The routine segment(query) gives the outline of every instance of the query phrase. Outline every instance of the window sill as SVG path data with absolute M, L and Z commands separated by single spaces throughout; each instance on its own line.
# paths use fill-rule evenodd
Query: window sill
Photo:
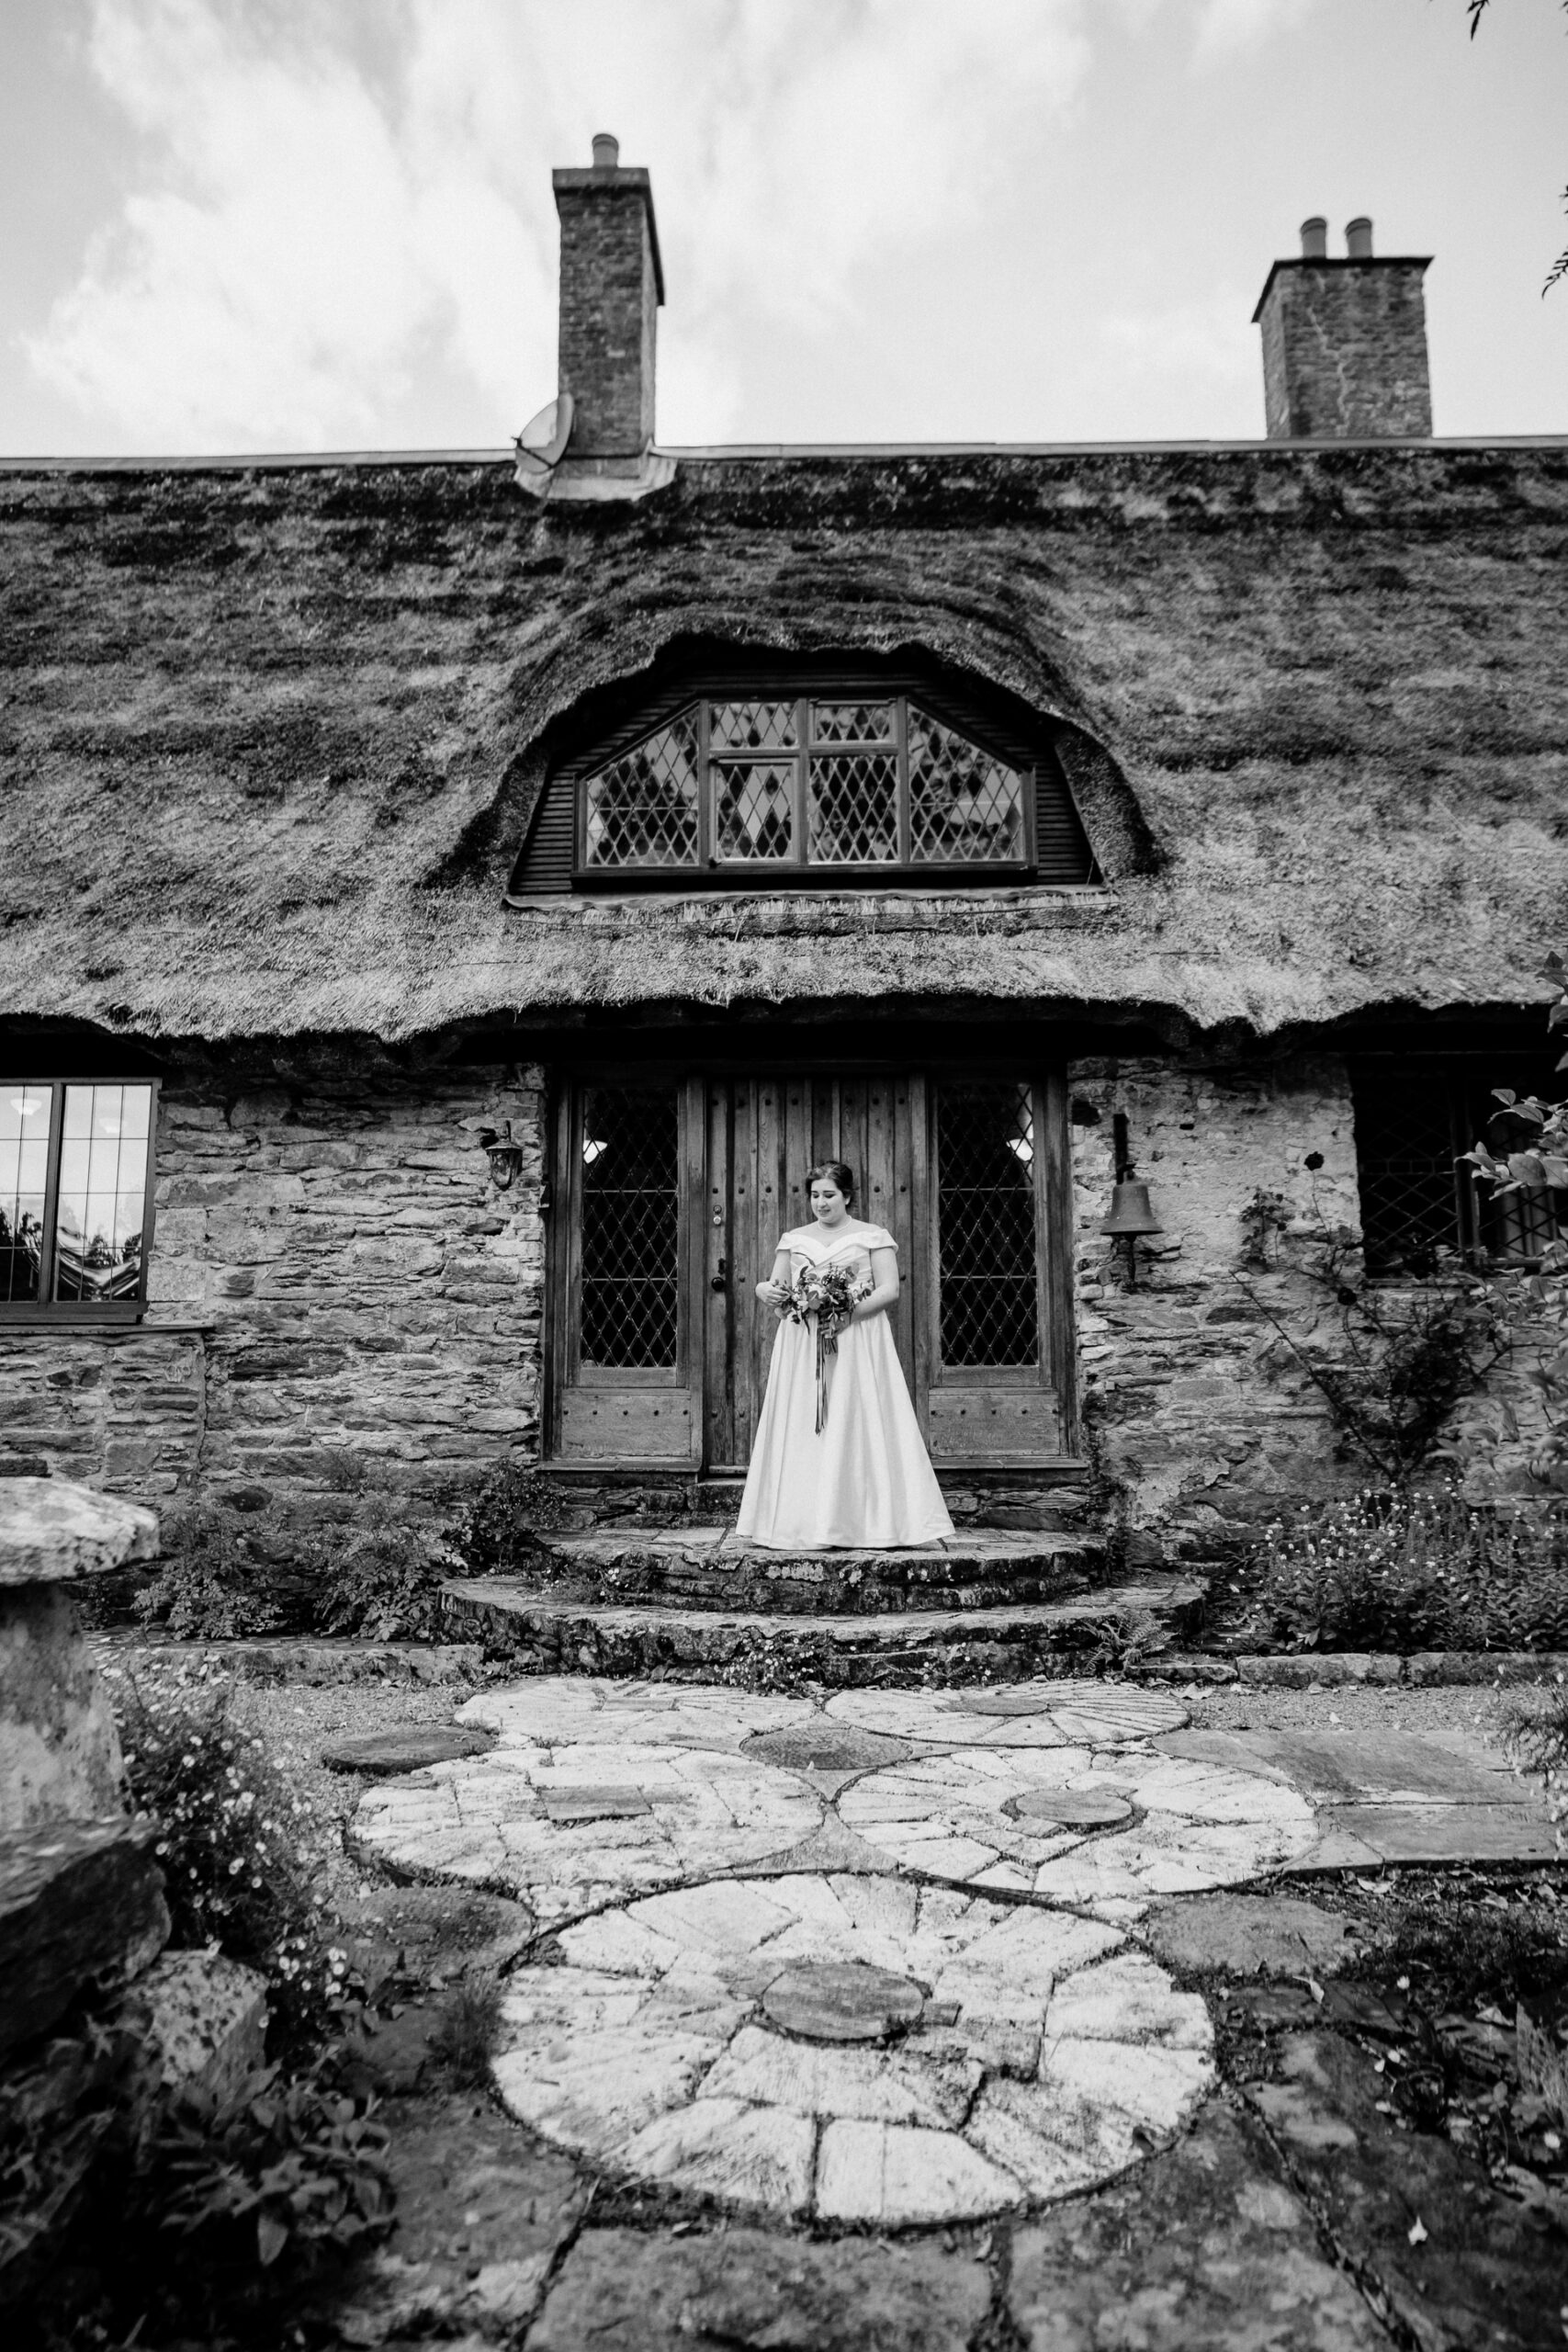
M 903 882 L 870 883 L 853 888 L 809 885 L 787 888 L 739 884 L 726 880 L 708 885 L 597 886 L 529 894 L 503 893 L 502 904 L 511 910 L 533 914 L 567 910 L 692 908 L 720 906 L 730 912 L 742 903 L 761 909 L 842 912 L 891 904 L 908 910 L 930 910 L 955 901 L 968 906 L 1111 910 L 1119 903 L 1116 893 L 1103 883 L 944 882 L 913 885 Z
M 149 1322 L 144 1304 L 124 1311 L 115 1306 L 82 1307 L 63 1305 L 37 1306 L 0 1305 L 0 1333 L 17 1329 L 69 1331 L 77 1336 L 96 1332 L 121 1336 L 155 1337 L 189 1335 L 211 1331 L 217 1328 L 213 1322 Z

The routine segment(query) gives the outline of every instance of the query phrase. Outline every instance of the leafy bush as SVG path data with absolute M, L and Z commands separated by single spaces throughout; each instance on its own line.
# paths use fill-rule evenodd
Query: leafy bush
M 1433 1490 L 1368 1491 L 1303 1510 L 1294 1521 L 1269 1529 L 1255 1565 L 1257 1585 L 1249 1630 L 1286 1650 L 1526 1649 L 1568 1647 L 1568 1517 L 1559 1506 L 1521 1507 L 1509 1511 L 1466 1504 L 1450 1487 Z
M 504 1575 L 537 1568 L 542 1540 L 564 1525 L 571 1509 L 567 1496 L 532 1464 L 509 1462 L 501 1465 L 484 1483 L 446 1537 L 464 1574 L 478 1577 Z
M 157 1576 L 136 1593 L 133 1607 L 143 1622 L 160 1622 L 178 1638 L 224 1640 L 279 1630 L 285 1613 L 258 1577 L 249 1544 L 232 1514 L 212 1504 L 199 1504 L 172 1510 L 162 1517 L 162 1555 Z
M 348 1449 L 328 1450 L 323 1464 L 330 1491 L 354 1498 L 340 1525 L 295 1527 L 273 1508 L 239 1516 L 226 1506 L 199 1502 L 171 1511 L 164 1521 L 159 1573 L 135 1595 L 136 1614 L 183 1639 L 222 1640 L 295 1630 L 358 1635 L 378 1640 L 430 1638 L 436 1627 L 441 1583 L 452 1572 L 420 1518 L 420 1507 L 394 1487 L 387 1464 Z
M 164 1871 L 175 1946 L 209 1945 L 265 1973 L 276 2034 L 286 2046 L 323 2031 L 340 2011 L 348 1993 L 345 1956 L 330 1943 L 322 1890 L 329 1849 L 310 1803 L 295 1793 L 259 1740 L 232 1723 L 228 1685 L 198 1685 L 154 1671 L 139 1679 L 125 1674 L 117 1692 L 128 1775 L 135 1804 L 158 1820 L 157 1853 Z
M 1508 1750 L 1520 1769 L 1541 1776 L 1548 1812 L 1558 1828 L 1559 1843 L 1565 1841 L 1562 1825 L 1568 1820 L 1568 1692 L 1560 1680 L 1536 1697 L 1513 1699 L 1504 1713 L 1504 1738 Z
M 271 2267 L 284 2259 L 293 2273 L 314 2267 L 323 2255 L 351 2256 L 387 2235 L 391 2227 L 391 2185 L 382 2156 L 389 2135 L 372 2117 L 370 2101 L 358 2102 L 307 2078 L 281 2085 L 274 2067 L 251 2078 L 232 2099 L 221 2105 L 209 2094 L 187 2094 L 162 2125 L 132 2196 L 134 2204 L 153 2228 L 186 2240 L 207 2267 Z
M 354 1516 L 345 1527 L 313 1530 L 299 1549 L 313 1572 L 315 1623 L 321 1631 L 384 1640 L 433 1638 L 438 1623 L 440 1587 L 452 1571 L 405 1496 L 393 1486 L 388 1466 L 378 1459 L 344 1449 L 331 1455 L 327 1472 L 332 1487 L 355 1498 Z

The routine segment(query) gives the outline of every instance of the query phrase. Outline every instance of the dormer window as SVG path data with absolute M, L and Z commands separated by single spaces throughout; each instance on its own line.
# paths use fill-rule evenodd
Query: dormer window
M 1092 857 L 1050 744 L 928 692 L 829 678 L 667 696 L 594 751 L 558 770 L 538 806 L 513 888 L 767 888 L 921 883 L 950 888 L 1006 881 L 1083 882 L 1092 878 Z

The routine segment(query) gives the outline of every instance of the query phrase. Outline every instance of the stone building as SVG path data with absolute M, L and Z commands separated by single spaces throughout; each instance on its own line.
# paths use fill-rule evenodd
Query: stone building
M 932 1453 L 960 1518 L 1017 1527 L 1089 1509 L 1122 1518 L 1141 1556 L 1195 1556 L 1291 1497 L 1352 1476 L 1306 1364 L 1336 1313 L 1311 1263 L 1333 1227 L 1364 1235 L 1367 1274 L 1395 1288 L 1478 1237 L 1527 1255 L 1554 1217 L 1540 1198 L 1491 1231 L 1452 1167 L 1495 1085 L 1546 1083 L 1540 955 L 1562 936 L 1568 860 L 1568 438 L 1441 441 L 1431 436 L 1420 259 L 1375 257 L 1364 221 L 1330 258 L 1321 221 L 1269 272 L 1260 304 L 1269 438 L 1174 446 L 660 448 L 653 436 L 656 320 L 663 288 L 650 187 L 598 141 L 592 168 L 561 172 L 560 398 L 515 451 L 132 463 L 12 461 L 0 478 L 0 1458 L 155 1500 L 188 1491 L 309 1513 L 346 1448 L 432 1492 L 536 1455 L 605 1510 L 628 1490 L 720 1501 L 746 1464 L 767 1338 L 751 1295 L 816 1155 L 845 1156 L 904 1250 L 897 1338 Z M 1100 1228 L 1128 1165 L 1148 1184 L 1159 1232 L 1113 1245 Z

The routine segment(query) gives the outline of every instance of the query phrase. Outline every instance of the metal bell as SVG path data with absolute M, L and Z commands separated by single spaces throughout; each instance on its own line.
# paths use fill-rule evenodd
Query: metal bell
M 1131 1240 L 1138 1237 L 1160 1233 L 1165 1229 L 1153 1213 L 1146 1181 L 1128 1179 L 1115 1183 L 1111 1211 L 1100 1228 L 1105 1236 Z

